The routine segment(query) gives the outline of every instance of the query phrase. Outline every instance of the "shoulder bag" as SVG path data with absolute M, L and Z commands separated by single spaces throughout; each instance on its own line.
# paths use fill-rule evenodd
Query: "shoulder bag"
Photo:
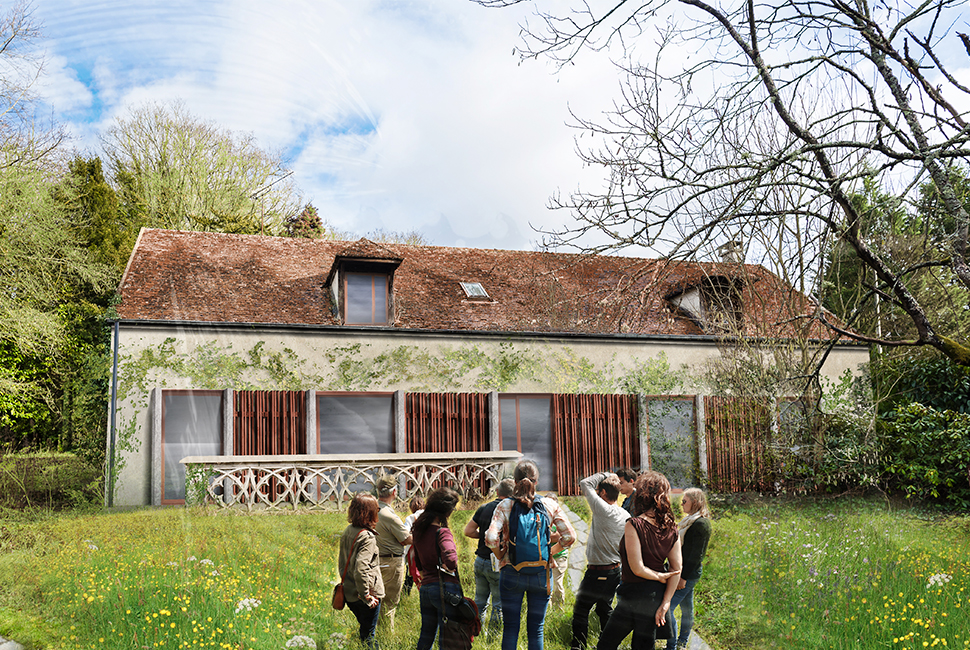
M 333 609 L 338 610 L 344 609 L 345 603 L 343 583 L 347 573 L 356 542 L 360 535 L 366 529 L 362 529 L 356 535 L 348 553 L 348 557 L 339 583 L 334 588 L 332 599 L 332 605 Z
M 439 568 L 439 585 L 443 610 L 442 615 L 443 619 L 439 632 L 439 647 L 443 650 L 471 650 L 474 638 L 481 633 L 481 621 L 477 606 L 473 600 L 464 596 L 459 577 L 459 594 L 446 593 L 443 587 L 443 575 L 448 573 L 441 568 L 441 562 L 440 543 L 436 540 L 438 544 Z

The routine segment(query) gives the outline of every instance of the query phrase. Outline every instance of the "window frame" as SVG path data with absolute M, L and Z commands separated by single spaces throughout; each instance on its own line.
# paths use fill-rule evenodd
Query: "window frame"
M 372 326 L 377 325 L 389 325 L 392 321 L 391 297 L 392 275 L 386 271 L 375 269 L 344 269 L 341 275 L 342 307 L 342 318 L 344 325 Z M 348 286 L 349 276 L 369 276 L 371 280 L 371 318 L 370 322 L 357 322 L 349 320 L 349 306 L 351 295 Z M 377 320 L 376 282 L 377 278 L 383 278 L 384 286 L 384 320 Z
M 161 403 L 161 429 L 159 441 L 159 455 L 161 466 L 160 474 L 158 478 L 160 486 L 160 505 L 185 505 L 185 499 L 166 499 L 165 465 L 166 457 L 166 434 L 168 405 L 166 397 L 172 396 L 211 397 L 218 396 L 220 400 L 219 415 L 218 413 L 219 433 L 220 455 L 225 455 L 225 411 L 227 407 L 224 397 L 224 391 L 208 389 L 163 389 Z

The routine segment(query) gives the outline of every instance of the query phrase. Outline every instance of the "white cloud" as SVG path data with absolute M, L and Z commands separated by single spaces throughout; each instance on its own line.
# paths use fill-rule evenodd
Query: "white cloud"
M 181 98 L 190 111 L 230 129 L 253 132 L 265 148 L 297 152 L 291 163 L 297 183 L 323 214 L 342 229 L 364 232 L 377 228 L 427 231 L 437 244 L 497 245 L 524 248 L 535 238 L 528 222 L 550 225 L 561 222 L 566 215 L 548 213 L 544 203 L 557 188 L 573 189 L 584 173 L 573 149 L 566 102 L 585 114 L 606 109 L 616 90 L 616 73 L 608 62 L 592 55 L 555 77 L 542 61 L 519 65 L 511 50 L 517 43 L 521 11 L 484 9 L 470 2 L 431 0 L 424 2 L 367 1 L 239 2 L 206 0 L 169 4 L 108 0 L 99 4 L 48 0 L 39 7 L 58 65 L 55 106 L 90 150 L 97 146 L 96 133 L 129 105 Z

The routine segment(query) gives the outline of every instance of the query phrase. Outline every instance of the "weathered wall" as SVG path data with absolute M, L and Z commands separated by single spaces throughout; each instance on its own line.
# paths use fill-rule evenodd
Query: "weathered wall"
M 305 390 L 476 392 L 643 392 L 657 395 L 668 391 L 636 371 L 652 367 L 653 377 L 676 384 L 675 393 L 704 392 L 698 382 L 706 363 L 720 355 L 717 341 L 680 338 L 641 337 L 539 336 L 463 332 L 459 334 L 300 328 L 163 327 L 126 322 L 121 324 L 119 342 L 119 392 L 117 427 L 119 468 L 114 504 L 119 505 L 151 504 L 152 388 L 176 389 Z M 838 346 L 829 356 L 822 373 L 834 381 L 847 370 L 855 374 L 868 359 L 868 349 L 861 345 Z M 636 380 L 635 391 L 619 389 Z

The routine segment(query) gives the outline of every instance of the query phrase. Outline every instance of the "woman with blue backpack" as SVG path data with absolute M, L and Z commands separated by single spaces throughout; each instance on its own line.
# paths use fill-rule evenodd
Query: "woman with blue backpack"
M 497 506 L 485 535 L 486 544 L 500 560 L 500 591 L 504 626 L 501 650 L 516 650 L 519 633 L 523 597 L 527 598 L 526 630 L 529 650 L 542 650 L 544 619 L 550 598 L 552 578 L 550 564 L 556 554 L 573 543 L 575 536 L 574 530 L 556 501 L 536 495 L 539 475 L 538 468 L 533 461 L 523 460 L 518 463 L 513 472 L 514 488 L 512 497 L 505 499 Z M 554 523 L 559 533 L 559 541 L 554 544 L 550 542 L 551 528 Z

